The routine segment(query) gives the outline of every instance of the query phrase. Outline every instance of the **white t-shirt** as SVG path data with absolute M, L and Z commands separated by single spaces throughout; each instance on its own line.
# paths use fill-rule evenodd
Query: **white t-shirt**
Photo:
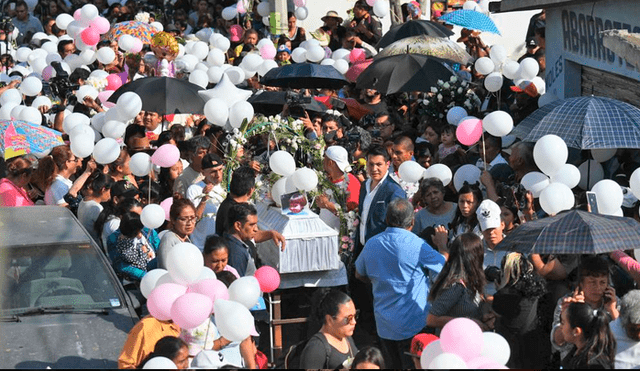
M 208 236 L 215 233 L 215 224 L 217 211 L 220 204 L 226 197 L 226 193 L 219 183 L 213 187 L 212 191 L 208 194 L 210 198 L 206 202 L 202 218 L 197 224 L 193 232 L 190 236 L 191 242 L 203 251 L 205 241 Z M 202 200 L 202 192 L 206 184 L 202 180 L 188 187 L 186 194 L 187 199 L 191 200 L 197 208 Z
M 58 205 L 65 204 L 64 196 L 66 195 L 73 184 L 72 181 L 58 174 L 55 179 L 49 188 L 45 191 L 45 195 L 44 199 L 46 205 Z
M 103 227 L 102 235 L 101 236 L 103 249 L 107 250 L 107 240 L 109 236 L 117 230 L 119 229 L 120 223 L 120 218 L 116 217 L 112 217 L 106 221 Z
M 78 219 L 85 228 L 96 242 L 100 242 L 100 239 L 94 228 L 94 224 L 103 208 L 101 204 L 93 200 L 86 201 L 84 200 L 79 203 L 77 214 Z

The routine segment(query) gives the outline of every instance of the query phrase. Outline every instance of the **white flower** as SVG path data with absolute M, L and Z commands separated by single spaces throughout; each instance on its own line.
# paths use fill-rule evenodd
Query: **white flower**
M 439 114 L 439 118 L 443 118 L 445 116 L 443 114 Z
M 443 98 L 442 94 L 438 94 L 437 98 L 440 103 L 443 99 Z
M 437 82 L 438 86 L 441 86 L 445 83 L 441 80 L 438 80 Z
M 463 81 L 461 85 L 464 87 L 465 87 L 469 84 L 465 81 Z
M 290 138 L 288 138 L 284 141 L 288 144 L 291 144 L 292 142 Z
M 148 12 L 141 12 L 137 14 L 136 13 L 135 20 L 140 22 L 149 23 L 150 15 Z
M 298 148 L 298 144 L 294 142 L 292 145 L 292 148 L 295 150 L 299 149 Z
M 457 77 L 454 75 L 453 74 L 450 78 L 450 82 L 452 83 L 456 83 L 457 81 Z
M 262 187 L 263 183 L 263 182 L 258 180 L 257 182 L 256 180 L 255 187 L 256 189 L 260 189 Z
M 444 90 L 445 89 L 449 89 L 450 88 L 450 84 L 447 82 L 446 81 L 443 85 Z
M 461 94 L 463 92 L 463 88 L 461 87 L 460 86 L 457 90 L 457 93 Z
M 434 87 L 430 87 L 432 88 L 430 89 L 432 93 L 437 93 L 438 91 L 438 89 Z

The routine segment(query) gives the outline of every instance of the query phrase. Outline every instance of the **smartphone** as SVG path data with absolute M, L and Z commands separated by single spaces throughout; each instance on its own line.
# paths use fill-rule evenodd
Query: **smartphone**
M 586 192 L 588 205 L 589 205 L 590 212 L 593 213 L 597 214 L 599 213 L 596 195 L 594 192 Z

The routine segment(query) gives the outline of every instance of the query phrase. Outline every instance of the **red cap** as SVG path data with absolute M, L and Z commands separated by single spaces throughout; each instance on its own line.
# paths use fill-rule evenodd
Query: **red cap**
M 432 342 L 439 339 L 438 337 L 432 334 L 420 333 L 413 337 L 411 343 L 410 352 L 414 355 L 420 357 L 425 347 Z

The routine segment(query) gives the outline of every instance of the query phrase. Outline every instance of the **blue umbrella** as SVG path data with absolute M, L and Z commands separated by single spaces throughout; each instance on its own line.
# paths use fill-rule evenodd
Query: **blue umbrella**
M 630 148 L 640 148 L 640 109 L 630 104 L 610 98 L 591 96 L 583 96 L 554 101 L 542 107 L 535 111 L 514 128 L 512 134 L 524 141 L 535 142 L 545 134 L 554 134 L 562 138 L 569 147 L 581 149 Z
M 597 254 L 637 248 L 637 244 L 640 239 L 640 224 L 632 218 L 600 215 L 579 210 L 571 210 L 557 215 L 525 223 L 519 226 L 496 246 L 495 250 L 506 250 L 518 252 L 525 254 Z
M 332 66 L 309 63 L 296 63 L 272 69 L 262 77 L 261 82 L 263 85 L 296 89 L 311 88 L 322 88 L 339 89 L 348 83 L 348 80 Z
M 501 34 L 494 22 L 486 15 L 474 10 L 468 10 L 462 9 L 444 15 L 439 19 L 450 24 L 460 26 L 468 29 L 480 31 L 485 31 L 501 35 Z

